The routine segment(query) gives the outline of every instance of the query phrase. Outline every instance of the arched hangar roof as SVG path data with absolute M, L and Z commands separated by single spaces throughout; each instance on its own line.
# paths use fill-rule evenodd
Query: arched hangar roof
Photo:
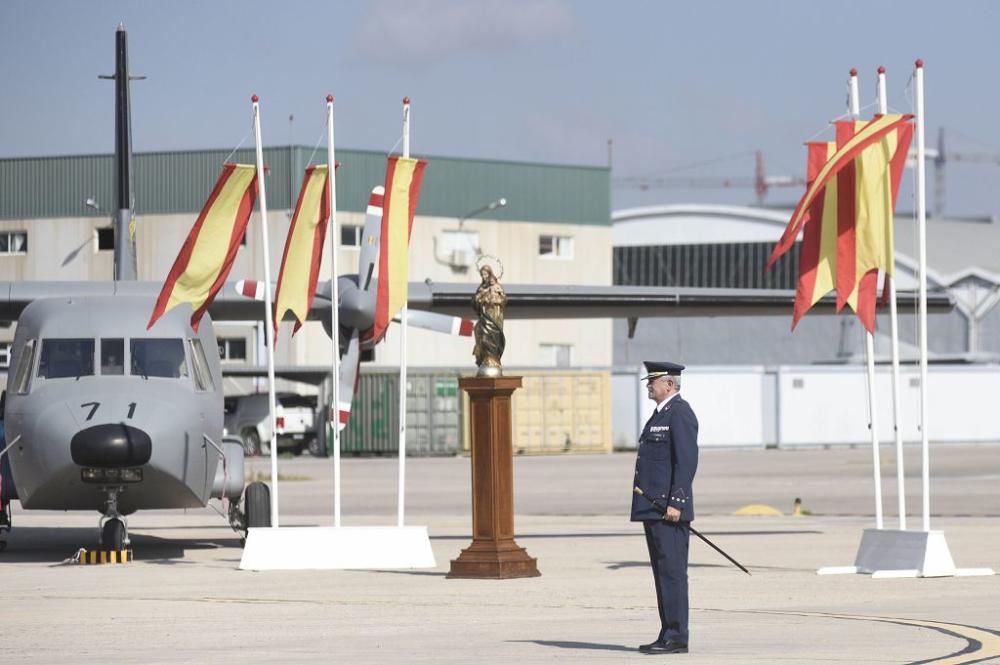
M 739 206 L 703 204 L 669 204 L 623 209 L 612 213 L 614 247 L 726 243 L 777 242 L 787 223 L 792 210 Z M 945 219 L 927 221 L 928 274 L 932 284 L 950 286 L 972 276 L 1000 285 L 1000 225 L 987 220 Z M 917 269 L 917 244 L 915 224 L 911 214 L 897 214 L 896 219 L 896 245 L 897 267 L 900 271 L 900 285 L 904 287 L 904 275 L 915 276 Z

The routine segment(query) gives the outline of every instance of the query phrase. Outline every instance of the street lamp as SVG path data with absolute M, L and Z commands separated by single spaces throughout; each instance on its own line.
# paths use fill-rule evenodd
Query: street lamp
M 504 197 L 502 197 L 466 214 L 459 219 L 459 230 L 462 230 L 463 225 L 466 220 L 487 211 L 493 210 L 507 206 L 508 200 Z
M 443 231 L 441 235 L 435 239 L 435 259 L 439 262 L 448 266 L 455 272 L 464 273 L 472 263 L 474 259 L 482 253 L 478 242 L 478 232 L 473 237 L 473 233 L 464 231 L 464 221 L 483 213 L 505 207 L 508 203 L 508 199 L 502 197 L 465 214 L 458 219 L 458 229 L 453 231 Z

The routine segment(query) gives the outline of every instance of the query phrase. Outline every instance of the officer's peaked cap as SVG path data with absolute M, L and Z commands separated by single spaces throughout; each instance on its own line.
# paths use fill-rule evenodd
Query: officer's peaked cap
M 675 363 L 669 362 L 643 361 L 648 374 L 640 380 L 654 379 L 663 376 L 679 376 L 686 366 Z

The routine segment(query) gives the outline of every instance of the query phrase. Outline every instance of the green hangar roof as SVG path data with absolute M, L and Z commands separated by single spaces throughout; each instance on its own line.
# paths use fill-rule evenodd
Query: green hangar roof
M 503 196 L 508 199 L 508 206 L 490 212 L 491 218 L 525 221 L 611 226 L 609 168 L 437 157 L 428 158 L 417 214 L 460 218 Z M 107 216 L 112 202 L 113 155 L 0 158 L 0 219 Z M 199 212 L 214 185 L 224 161 L 254 163 L 253 149 L 242 149 L 230 156 L 228 150 L 212 150 L 136 153 L 133 165 L 137 215 Z M 384 182 L 386 154 L 372 151 L 337 150 L 337 204 L 339 210 L 364 211 L 371 188 Z M 290 209 L 313 149 L 303 146 L 283 146 L 264 149 L 268 206 L 273 209 Z M 321 148 L 312 158 L 312 163 L 325 163 L 327 150 Z M 97 201 L 100 211 L 86 205 L 88 198 Z

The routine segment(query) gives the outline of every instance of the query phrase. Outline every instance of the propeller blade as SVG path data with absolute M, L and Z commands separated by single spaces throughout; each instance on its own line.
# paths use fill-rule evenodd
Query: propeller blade
M 474 321 L 452 316 L 419 310 L 407 310 L 407 322 L 409 326 L 453 335 L 466 336 L 473 336 Z M 398 316 L 394 321 L 399 322 Z
M 359 330 L 354 330 L 346 352 L 340 362 L 338 392 L 338 429 L 343 430 L 348 423 L 354 395 L 359 382 L 360 348 Z
M 368 203 L 365 222 L 363 227 L 359 259 L 358 286 L 363 291 L 368 291 L 373 281 L 373 275 L 378 256 L 380 244 L 381 224 L 383 212 L 384 187 L 380 185 L 373 188 Z
M 237 294 L 253 300 L 261 301 L 265 300 L 264 282 L 253 280 L 238 280 L 235 284 L 235 290 Z

